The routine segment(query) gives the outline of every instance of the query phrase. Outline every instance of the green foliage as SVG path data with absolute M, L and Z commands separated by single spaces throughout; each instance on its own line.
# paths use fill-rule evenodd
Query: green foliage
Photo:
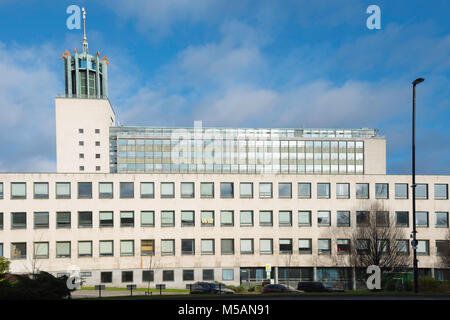
M 9 271 L 9 269 L 10 261 L 6 258 L 2 256 L 0 256 L 0 275 L 4 274 L 4 273 Z
M 431 277 L 427 277 L 423 276 L 424 277 L 419 277 L 419 292 L 426 293 L 450 293 L 450 282 L 448 281 L 442 281 L 435 279 Z
M 67 287 L 66 280 L 67 282 L 67 276 L 57 278 L 46 272 L 37 273 L 32 280 L 29 276 L 19 275 L 9 275 L 8 277 L 4 277 L 4 281 L 0 282 L 0 300 L 27 300 L 46 299 L 55 300 L 70 297 L 70 291 Z
M 260 293 L 262 289 L 262 286 L 259 286 L 253 285 L 248 288 L 248 292 L 251 292 Z
M 388 273 L 383 273 L 382 278 L 382 287 L 384 291 L 409 291 L 411 288 L 411 274 L 409 273 L 401 273 L 392 272 Z
M 246 292 L 246 288 L 243 286 L 242 285 L 238 286 L 234 286 L 231 285 L 227 287 L 232 290 L 236 293 L 242 293 Z

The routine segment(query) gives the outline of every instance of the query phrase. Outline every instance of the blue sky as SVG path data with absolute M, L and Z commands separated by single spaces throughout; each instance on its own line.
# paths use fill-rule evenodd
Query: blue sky
M 63 63 L 60 57 L 65 49 L 81 48 L 82 30 L 68 30 L 66 26 L 66 8 L 73 4 L 85 7 L 87 12 L 87 30 L 90 52 L 98 51 L 109 58 L 109 95 L 121 125 L 192 126 L 194 120 L 202 120 L 204 126 L 378 128 L 387 139 L 387 171 L 391 174 L 408 174 L 411 169 L 411 81 L 418 77 L 427 79 L 417 89 L 416 169 L 420 174 L 450 174 L 450 18 L 450 2 L 445 0 L 425 1 L 385 1 L 227 0 L 135 0 L 73 1 L 30 0 L 26 1 L 0 0 L 0 145 L 0 171 L 56 171 L 54 97 L 63 91 Z M 369 30 L 366 26 L 366 7 L 376 3 L 381 9 L 381 30 Z

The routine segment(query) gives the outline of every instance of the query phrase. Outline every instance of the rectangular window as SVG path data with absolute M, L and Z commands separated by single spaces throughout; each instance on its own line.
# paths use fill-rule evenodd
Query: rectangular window
M 81 228 L 91 228 L 92 226 L 92 212 L 78 212 L 78 227 Z
M 253 244 L 253 239 L 241 239 L 240 242 L 240 254 L 252 254 L 254 253 Z
M 369 225 L 369 211 L 356 211 L 356 225 L 359 227 L 364 227 Z
M 103 211 L 99 212 L 99 227 L 113 227 L 113 212 L 111 211 Z
M 99 256 L 103 257 L 104 256 L 112 256 L 114 255 L 113 246 L 113 240 L 105 240 L 103 241 L 99 241 Z
M 307 199 L 311 198 L 311 184 L 309 183 L 298 183 L 298 198 L 303 199 Z
M 175 226 L 175 215 L 174 211 L 162 211 L 161 214 L 161 226 L 164 227 L 171 227 Z
M 435 212 L 435 227 L 442 228 L 447 228 L 449 227 L 448 218 L 448 212 Z
M 278 190 L 279 198 L 292 198 L 292 184 L 290 183 L 279 183 L 278 186 Z
M 214 198 L 214 183 L 212 182 L 201 182 L 200 189 L 201 194 L 201 198 Z
M 57 212 L 56 215 L 56 228 L 71 228 L 71 213 L 69 212 Z
M 405 255 L 409 255 L 409 241 L 407 240 L 396 240 L 396 248 L 395 248 L 397 253 L 400 254 Z
M 194 281 L 194 270 L 183 270 L 183 281 Z
M 356 198 L 359 199 L 369 199 L 369 184 L 367 183 L 356 183 Z
M 350 254 L 350 239 L 337 239 L 337 253 L 342 255 L 346 255 Z
M 253 183 L 241 182 L 240 185 L 240 198 L 253 198 Z
M 272 211 L 260 211 L 259 216 L 259 218 L 260 226 L 273 226 L 273 215 Z
M 120 255 L 123 256 L 134 256 L 134 240 L 121 240 L 120 243 Z
M 292 226 L 292 211 L 280 211 L 279 214 L 279 226 Z
M 3 230 L 4 228 L 4 216 L 3 212 L 0 212 L 0 230 Z
M 292 254 L 292 239 L 280 239 L 279 242 L 279 253 L 282 254 Z
M 424 255 L 428 256 L 429 254 L 429 240 L 418 240 L 417 250 L 417 255 Z
M 172 182 L 162 182 L 160 186 L 161 188 L 161 198 L 174 198 L 175 196 L 174 187 L 174 183 Z
M 26 244 L 25 242 L 21 243 L 11 243 L 11 259 L 26 259 L 27 255 Z
M 120 214 L 120 226 L 123 227 L 133 227 L 134 225 L 134 211 L 121 211 Z
M 39 259 L 45 259 L 49 258 L 49 243 L 47 242 L 35 242 L 34 245 L 34 258 Z
M 68 182 L 56 182 L 56 198 L 59 199 L 70 199 L 71 197 L 71 184 Z
M 154 280 L 154 271 L 152 270 L 143 270 L 142 273 L 142 281 L 145 282 L 153 282 Z
M 201 242 L 201 254 L 204 255 L 214 255 L 215 252 L 214 247 L 214 239 L 202 239 Z
M 329 239 L 318 239 L 318 254 L 321 255 L 330 255 L 331 253 L 331 240 Z
M 262 198 L 272 198 L 272 183 L 262 182 L 260 183 L 259 184 L 259 197 Z
M 221 198 L 233 198 L 234 196 L 234 186 L 232 182 L 221 182 L 220 186 L 221 194 Z
M 389 184 L 385 183 L 376 183 L 375 186 L 376 195 L 376 199 L 388 199 L 389 191 Z
M 317 219 L 318 217 L 317 224 L 319 226 L 331 226 L 331 212 L 329 211 L 318 211 L 317 214 Z
M 382 240 L 377 240 L 377 251 L 382 254 L 385 254 L 389 252 L 390 250 L 389 244 L 389 240 L 385 239 L 380 239 Z
M 329 199 L 330 197 L 330 184 L 328 183 L 318 183 L 317 186 L 317 198 L 322 199 Z
M 175 255 L 175 240 L 171 239 L 165 239 L 161 240 L 161 255 Z
M 163 281 L 174 281 L 174 271 L 172 270 L 163 270 Z
M 182 239 L 181 242 L 181 254 L 184 255 L 194 255 L 195 253 L 195 240 L 193 239 Z
M 132 182 L 120 182 L 120 198 L 134 198 L 134 183 Z
M 99 198 L 102 199 L 112 199 L 113 197 L 113 183 L 111 182 L 99 182 Z
M 41 183 L 35 182 L 34 185 L 34 199 L 48 199 L 49 197 L 49 187 L 48 183 Z
M 90 182 L 78 182 L 78 198 L 81 199 L 91 199 L 92 197 L 92 183 Z
M 26 216 L 26 212 L 14 212 L 12 213 L 11 214 L 11 229 L 26 229 L 27 221 Z
M 428 212 L 416 212 L 416 227 L 428 227 Z
M 298 226 L 311 226 L 311 211 L 298 211 Z
M 125 283 L 129 282 L 133 282 L 133 271 L 122 271 L 122 282 Z
M 449 257 L 450 251 L 450 241 L 448 240 L 437 240 L 435 241 L 436 247 L 436 255 L 438 256 L 442 256 Z
M 194 183 L 192 182 L 181 182 L 181 198 L 194 198 Z
M 224 255 L 229 255 L 234 254 L 234 239 L 221 239 L 221 254 Z
M 154 227 L 154 211 L 141 211 L 141 227 Z
M 4 197 L 4 193 L 3 182 L 0 182 L 0 199 L 3 199 Z
M 38 229 L 39 228 L 49 228 L 49 213 L 47 212 L 34 212 L 34 228 Z
M 396 214 L 396 226 L 399 227 L 409 227 L 409 212 L 405 211 L 397 211 Z
M 26 199 L 26 183 L 24 182 L 16 183 L 12 182 L 11 185 L 11 199 Z
M 56 242 L 56 257 L 59 258 L 70 258 L 71 256 L 71 245 L 70 241 L 67 241 L 63 242 Z
M 221 222 L 221 226 L 234 226 L 234 212 L 232 211 L 221 211 L 220 216 Z
M 376 214 L 376 226 L 379 227 L 388 227 L 389 225 L 389 212 L 387 211 L 377 211 Z
M 273 254 L 273 239 L 260 239 L 260 254 Z
M 101 272 L 101 283 L 112 283 L 112 272 Z
M 141 198 L 154 198 L 154 183 L 152 182 L 141 182 L 140 185 Z
M 78 244 L 78 257 L 92 257 L 92 241 L 79 241 Z
M 435 184 L 435 189 L 434 193 L 436 201 L 437 200 L 447 200 L 448 198 L 448 185 L 446 184 Z
M 3 257 L 4 255 L 4 250 L 3 243 L 0 243 L 0 257 Z
M 152 256 L 155 254 L 154 241 L 155 240 L 141 240 L 141 255 L 144 256 Z
M 370 250 L 370 243 L 368 239 L 357 239 L 356 242 L 356 246 L 357 254 L 360 255 L 364 255 L 369 254 Z
M 240 211 L 240 226 L 253 226 L 253 211 L 243 210 L 244 211 Z
M 298 243 L 299 247 L 299 254 L 312 254 L 312 239 L 299 239 Z
M 195 226 L 195 212 L 193 211 L 181 211 L 181 225 L 184 226 Z
M 234 278 L 234 274 L 233 269 L 222 269 L 222 280 L 225 281 L 232 281 Z
M 337 226 L 340 227 L 350 227 L 350 211 L 337 211 Z
M 428 185 L 426 184 L 416 184 L 416 185 L 415 189 L 416 199 L 428 199 Z
M 202 227 L 210 226 L 214 226 L 214 211 L 201 211 L 201 223 Z
M 350 187 L 349 183 L 337 183 L 336 186 L 336 198 L 339 199 L 349 199 L 350 197 Z
M 398 199 L 408 199 L 408 184 L 406 183 L 396 183 L 395 186 L 395 198 Z
M 203 281 L 214 281 L 214 269 L 204 269 L 203 268 L 202 273 L 203 278 L 202 276 Z

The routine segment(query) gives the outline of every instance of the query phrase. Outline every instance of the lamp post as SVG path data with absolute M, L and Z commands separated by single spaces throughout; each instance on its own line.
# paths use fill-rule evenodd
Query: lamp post
M 413 226 L 412 237 L 413 239 L 411 243 L 413 248 L 413 271 L 414 289 L 414 293 L 417 294 L 418 292 L 418 271 L 417 248 L 418 243 L 416 237 L 416 212 L 415 199 L 416 195 L 415 192 L 416 188 L 415 177 L 415 91 L 416 85 L 424 81 L 424 78 L 418 78 L 412 82 L 413 86 L 413 107 L 412 130 L 412 214 Z

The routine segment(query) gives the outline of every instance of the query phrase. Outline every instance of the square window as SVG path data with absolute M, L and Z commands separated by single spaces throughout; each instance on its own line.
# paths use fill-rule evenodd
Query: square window
M 429 240 L 418 240 L 417 251 L 416 249 L 417 255 L 424 255 L 428 256 L 429 254 Z
M 92 241 L 79 241 L 78 244 L 78 257 L 92 257 Z
M 203 281 L 214 281 L 214 269 L 203 269 L 202 272 L 202 277 Z
M 121 211 L 120 214 L 120 226 L 123 227 L 134 227 L 134 211 Z
M 215 252 L 214 239 L 202 239 L 201 242 L 201 254 L 204 255 L 214 255 Z
M 100 211 L 99 214 L 99 227 L 113 227 L 113 212 L 111 211 Z
M 234 212 L 232 211 L 222 211 L 220 212 L 221 226 L 234 226 Z
M 101 283 L 112 283 L 112 272 L 101 272 Z
M 298 226 L 311 226 L 311 211 L 298 211 Z
M 399 227 L 409 227 L 409 212 L 405 211 L 397 211 L 396 214 L 396 226 Z
M 195 226 L 195 212 L 193 211 L 181 211 L 181 225 L 184 226 Z
M 356 186 L 356 198 L 359 199 L 369 199 L 369 184 L 367 183 L 357 183 Z
M 259 216 L 260 226 L 273 226 L 273 215 L 272 211 L 260 211 Z
M 428 212 L 416 212 L 416 227 L 428 227 Z
M 126 283 L 127 282 L 133 282 L 133 271 L 122 271 L 122 282 Z
M 234 239 L 221 239 L 221 254 L 224 255 L 229 255 L 234 254 Z
M 79 166 L 79 170 L 82 171 L 84 171 L 84 166 Z
M 81 199 L 92 199 L 92 183 L 90 182 L 78 182 L 78 198 Z
M 49 197 L 49 187 L 48 183 L 39 183 L 35 182 L 34 185 L 34 198 L 37 199 L 48 199 Z
M 113 197 L 113 183 L 111 182 L 99 182 L 99 198 L 102 199 L 112 199 Z
M 337 253 L 342 255 L 349 255 L 350 253 L 350 240 L 348 239 L 337 239 Z
M 14 212 L 12 213 L 11 214 L 11 229 L 26 229 L 27 221 L 26 213 L 24 212 Z
M 278 185 L 279 189 L 278 187 L 279 198 L 292 198 L 292 187 L 291 183 L 279 183 Z
M 79 141 L 79 146 L 84 146 L 84 141 Z
M 49 258 L 49 243 L 47 242 L 35 242 L 34 245 L 34 258 L 39 259 L 45 259 Z
M 70 258 L 71 256 L 71 245 L 70 241 L 65 241 L 67 242 L 56 242 L 56 257 L 59 258 Z
M 415 189 L 416 199 L 428 199 L 428 185 L 426 184 L 416 184 L 416 185 Z
M 181 242 L 181 251 L 182 255 L 194 255 L 195 253 L 195 240 L 193 239 L 182 239 Z
M 174 271 L 172 270 L 163 270 L 163 281 L 174 281 Z
M 364 255 L 369 254 L 370 250 L 370 241 L 367 239 L 357 239 L 356 244 L 357 255 Z
M 447 228 L 449 227 L 448 218 L 448 212 L 435 212 L 435 227 L 443 228 Z
M 243 210 L 244 211 L 240 211 L 240 226 L 253 226 L 253 211 Z
M 141 198 L 154 198 L 154 183 L 152 182 L 141 182 L 140 184 Z
M 395 248 L 397 253 L 400 254 L 409 255 L 409 241 L 407 240 L 396 240 L 396 248 Z
M 22 243 L 11 243 L 11 259 L 26 259 L 27 253 L 26 247 L 26 243 L 24 242 Z
M 222 280 L 225 281 L 230 281 L 234 279 L 234 273 L 233 269 L 222 269 Z
M 309 183 L 298 183 L 298 198 L 303 199 L 307 199 L 311 198 L 311 184 Z
M 318 254 L 321 255 L 330 255 L 331 253 L 331 240 L 329 239 L 318 239 Z
M 272 183 L 265 182 L 261 182 L 259 185 L 259 197 L 262 198 L 272 198 Z
M 194 198 L 194 183 L 192 182 L 181 182 L 181 198 Z
M 350 227 L 350 211 L 337 211 L 337 226 L 340 227 Z
M 312 239 L 299 239 L 298 246 L 299 244 L 299 254 L 312 254 Z
M 134 256 L 134 240 L 121 240 L 120 243 L 120 255 L 123 256 Z
M 152 256 L 155 254 L 154 241 L 155 240 L 141 240 L 141 255 L 144 256 Z
M 395 198 L 398 199 L 408 199 L 408 184 L 406 183 L 396 183 L 395 186 Z
M 78 212 L 78 227 L 81 228 L 92 228 L 92 212 Z
M 254 253 L 253 244 L 253 239 L 241 239 L 240 242 L 240 254 L 252 254 Z
M 388 199 L 389 191 L 389 184 L 385 183 L 376 183 L 375 186 L 376 195 L 376 199 Z
M 49 213 L 47 212 L 34 212 L 34 227 L 35 229 L 42 228 L 49 228 Z
M 214 226 L 214 211 L 202 211 L 201 214 L 201 223 L 202 227 L 205 226 Z
M 350 187 L 349 183 L 337 183 L 336 186 L 336 198 L 339 199 L 349 199 L 350 197 Z
M 232 182 L 223 182 L 220 184 L 221 194 L 221 198 L 233 198 L 234 196 L 234 187 Z
M 201 198 L 214 198 L 214 183 L 212 182 L 201 182 L 200 188 L 201 194 Z
M 112 256 L 114 255 L 113 246 L 113 240 L 107 240 L 103 241 L 100 241 L 99 244 L 99 256 L 103 257 L 104 256 Z
M 450 241 L 448 240 L 436 240 L 436 255 L 439 256 L 443 256 L 448 257 L 450 253 Z
M 292 254 L 292 239 L 280 239 L 279 242 L 279 253 L 282 254 Z
M 183 281 L 194 281 L 194 270 L 190 269 L 191 270 L 183 270 Z
M 331 226 L 331 212 L 329 211 L 318 211 L 317 214 L 318 221 L 317 219 L 318 226 Z
M 80 159 L 84 159 L 84 154 L 82 153 L 80 153 L 79 156 Z
M 120 198 L 134 198 L 134 183 L 132 182 L 120 182 Z
M 153 282 L 154 280 L 154 271 L 152 270 L 143 270 L 142 275 L 142 281 L 145 282 Z
M 100 146 L 100 141 L 95 141 L 95 146 Z
M 253 183 L 241 182 L 240 185 L 240 198 L 253 198 Z
M 448 185 L 446 184 L 435 184 L 435 192 L 434 192 L 436 201 L 437 200 L 447 200 L 448 198 Z
M 172 182 L 162 182 L 160 186 L 161 186 L 161 198 L 173 198 L 175 197 L 174 188 L 174 183 Z
M 81 128 L 77 131 L 79 131 L 79 133 L 84 133 L 84 129 Z
M 280 211 L 279 214 L 279 226 L 292 226 L 292 212 L 290 211 Z
M 100 129 L 95 129 L 95 133 L 98 134 L 100 133 Z
M 273 254 L 273 239 L 260 239 L 260 254 Z
M 141 227 L 154 227 L 154 211 L 141 211 Z
M 389 212 L 387 211 L 377 211 L 376 214 L 376 226 L 379 227 L 388 227 L 389 225 Z
M 56 185 L 56 198 L 59 199 L 70 199 L 71 197 L 71 187 L 70 182 L 57 182 Z
M 356 211 L 356 225 L 359 227 L 365 227 L 369 225 L 369 211 Z
M 175 255 L 175 240 L 171 239 L 166 240 L 164 239 L 162 240 L 161 241 L 161 255 Z
M 174 211 L 162 211 L 161 214 L 161 226 L 164 227 L 171 227 L 175 226 L 175 220 L 174 215 L 175 215 Z
M 320 199 L 329 199 L 330 197 L 330 184 L 328 183 L 318 183 L 317 186 L 317 197 Z
M 16 183 L 12 182 L 11 185 L 11 199 L 26 199 L 26 184 L 25 182 L 21 183 Z
M 100 158 L 100 154 L 95 154 L 95 158 L 98 159 Z

